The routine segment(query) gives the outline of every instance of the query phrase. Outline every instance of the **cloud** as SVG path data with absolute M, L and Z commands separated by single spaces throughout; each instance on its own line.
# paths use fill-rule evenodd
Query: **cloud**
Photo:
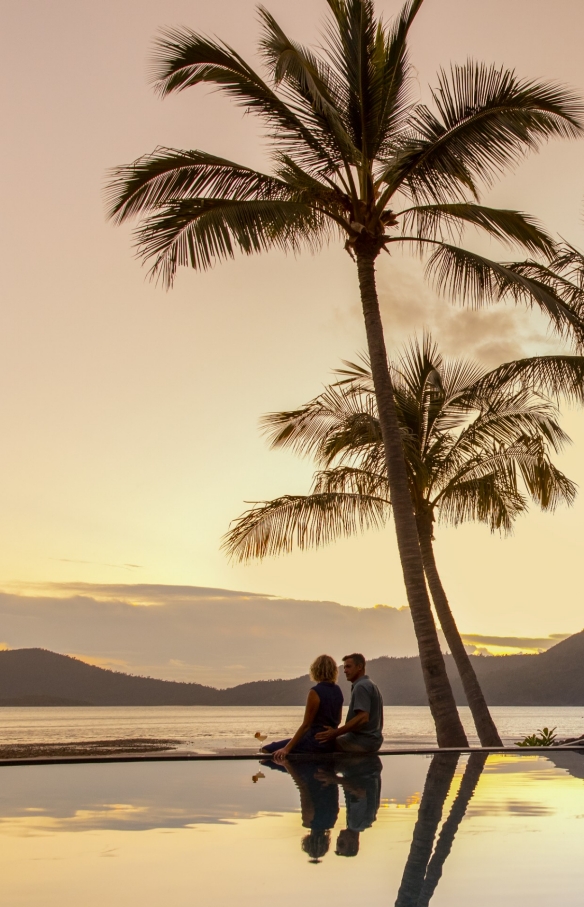
M 133 563 L 119 564 L 113 564 L 94 561 L 74 559 L 64 558 L 50 558 L 50 560 L 55 560 L 60 563 L 77 564 L 102 566 L 111 567 L 118 569 L 130 570 L 135 569 L 142 569 L 142 565 L 132 564 Z
M 200 587 L 127 584 L 106 585 L 74 583 L 43 586 L 23 585 L 0 593 L 0 621 L 9 647 L 42 647 L 81 658 L 89 663 L 155 677 L 227 686 L 251 680 L 295 677 L 307 672 L 309 664 L 319 652 L 327 652 L 339 659 L 348 651 L 362 650 L 369 659 L 382 655 L 415 655 L 417 648 L 409 610 L 383 606 L 359 609 L 327 601 L 301 601 L 240 591 Z
M 14 584 L 0 593 L 0 617 L 5 641 L 0 648 L 40 647 L 72 655 L 88 663 L 124 672 L 225 687 L 252 680 L 297 677 L 305 672 L 317 653 L 326 652 L 339 659 L 349 651 L 363 651 L 367 658 L 417 655 L 417 646 L 409 609 L 379 604 L 369 608 L 353 608 L 329 601 L 304 601 L 242 591 L 203 587 L 144 584 L 55 583 L 46 585 Z M 482 655 L 547 649 L 570 634 L 557 633 L 546 637 L 489 636 L 477 634 L 461 634 L 469 651 Z
M 541 354 L 557 351 L 557 341 L 549 335 L 547 324 L 538 312 L 527 312 L 510 304 L 497 304 L 479 309 L 452 304 L 448 299 L 437 294 L 425 278 L 423 264 L 417 259 L 405 255 L 382 261 L 378 278 L 380 305 L 385 326 L 388 345 L 391 353 L 415 333 L 419 335 L 426 329 L 431 331 L 446 356 L 467 356 L 477 360 L 486 367 L 493 367 L 503 362 L 531 354 L 536 350 Z
M 464 643 L 470 646 L 493 647 L 499 649 L 510 649 L 534 651 L 546 650 L 557 644 L 560 641 L 567 638 L 570 634 L 555 633 L 547 637 L 492 636 L 476 634 L 461 634 Z

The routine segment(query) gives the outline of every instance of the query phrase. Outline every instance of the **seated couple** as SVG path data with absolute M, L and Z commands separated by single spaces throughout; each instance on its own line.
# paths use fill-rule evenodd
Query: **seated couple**
M 290 754 L 319 754 L 335 752 L 358 753 L 376 753 L 383 743 L 383 701 L 378 688 L 365 673 L 365 660 L 362 654 L 355 653 L 343 658 L 344 677 L 353 685 L 346 722 L 341 726 L 343 699 L 343 693 L 337 684 L 338 668 L 333 658 L 327 655 L 320 655 L 311 665 L 310 674 L 316 685 L 309 690 L 303 722 L 292 738 L 271 743 L 263 747 L 261 751 L 272 755 L 279 762 Z

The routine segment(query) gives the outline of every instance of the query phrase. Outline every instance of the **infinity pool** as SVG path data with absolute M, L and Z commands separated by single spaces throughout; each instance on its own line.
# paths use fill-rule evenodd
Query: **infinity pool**
M 397 756 L 339 762 L 324 766 L 299 762 L 282 771 L 256 762 L 216 763 L 151 763 L 18 767 L 0 768 L 1 887 L 4 904 L 54 907 L 184 907 L 225 905 L 241 907 L 289 907 L 308 904 L 397 905 L 401 907 L 464 907 L 582 905 L 584 894 L 584 754 L 559 753 L 549 757 L 538 755 L 480 756 Z

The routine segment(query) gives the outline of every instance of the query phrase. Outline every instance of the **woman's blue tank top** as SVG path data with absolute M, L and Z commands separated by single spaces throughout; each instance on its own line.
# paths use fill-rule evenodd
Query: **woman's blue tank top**
M 320 682 L 311 688 L 318 694 L 320 702 L 319 708 L 310 730 L 328 727 L 338 728 L 339 724 L 339 718 L 344 699 L 342 691 L 338 685 L 332 683 Z

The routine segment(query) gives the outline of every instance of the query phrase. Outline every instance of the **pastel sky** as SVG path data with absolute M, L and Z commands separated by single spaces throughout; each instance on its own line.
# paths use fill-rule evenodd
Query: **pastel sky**
M 257 166 L 268 166 L 257 122 L 211 91 L 190 91 L 160 102 L 148 83 L 148 62 L 158 27 L 181 24 L 219 36 L 252 58 L 258 31 L 252 0 L 101 0 L 5 1 L 0 55 L 4 141 L 2 145 L 2 300 L 0 330 L 0 587 L 15 589 L 11 583 L 174 584 L 245 590 L 292 599 L 335 601 L 364 608 L 380 602 L 399 609 L 405 598 L 391 529 L 316 551 L 245 567 L 230 565 L 219 549 L 221 536 L 247 502 L 307 490 L 311 465 L 268 450 L 256 427 L 261 414 L 298 405 L 317 394 L 341 359 L 354 357 L 364 346 L 354 267 L 342 248 L 332 246 L 320 256 L 239 258 L 203 274 L 183 270 L 170 293 L 151 284 L 132 253 L 130 231 L 106 224 L 102 188 L 107 170 L 162 145 L 204 149 Z M 438 530 L 437 557 L 462 631 L 481 635 L 542 637 L 582 629 L 581 563 L 584 537 L 584 496 L 571 508 L 552 516 L 533 513 L 519 523 L 513 539 L 501 540 L 480 526 Z M 584 7 L 576 0 L 426 0 L 412 35 L 412 54 L 423 98 L 438 67 L 471 57 L 516 67 L 521 76 L 560 80 L 584 93 L 582 54 Z M 478 313 L 453 308 L 424 284 L 420 266 L 406 258 L 384 259 L 379 266 L 380 293 L 389 347 L 394 350 L 415 329 L 432 328 L 446 353 L 474 355 L 492 365 L 518 354 L 556 349 L 540 318 L 504 308 Z M 574 244 L 584 247 L 584 143 L 556 143 L 529 159 L 488 193 L 489 203 L 527 210 Z M 316 41 L 325 11 L 324 2 L 272 0 L 266 4 L 288 30 L 303 40 Z M 575 442 L 558 463 L 580 486 L 584 485 L 584 412 L 566 411 L 563 423 Z M 395 0 L 379 0 L 378 7 L 389 17 L 400 8 Z

